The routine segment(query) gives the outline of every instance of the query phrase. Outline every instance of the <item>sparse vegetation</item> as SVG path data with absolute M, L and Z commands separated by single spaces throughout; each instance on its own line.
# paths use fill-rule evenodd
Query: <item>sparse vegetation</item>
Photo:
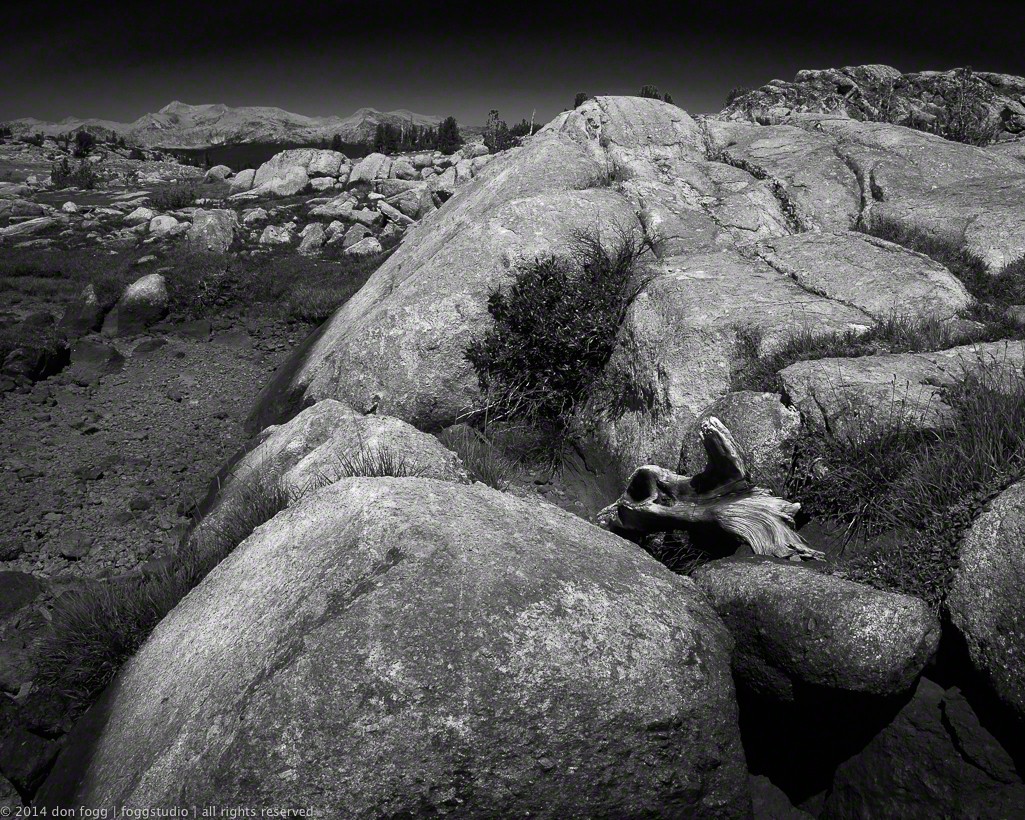
M 94 189 L 99 182 L 99 176 L 88 161 L 79 162 L 73 169 L 68 158 L 64 157 L 60 162 L 54 164 L 51 168 L 51 183 L 54 188 L 63 188 L 74 187 L 86 190 Z
M 388 256 L 389 252 L 361 259 L 344 256 L 339 246 L 328 247 L 318 260 L 285 250 L 246 257 L 210 255 L 179 248 L 163 259 L 171 304 L 171 319 L 201 318 L 225 312 L 261 312 L 302 322 L 319 323 L 350 298 Z M 91 282 L 103 310 L 112 307 L 127 285 L 142 275 L 134 263 L 145 249 L 100 255 L 89 249 L 7 249 L 0 263 L 0 293 L 12 303 L 26 299 L 68 304 Z
M 656 85 L 646 85 L 641 88 L 639 95 L 640 97 L 661 100 L 672 105 L 673 101 L 671 94 L 667 93 L 663 94 Z
M 592 98 L 591 96 L 584 92 L 578 92 L 575 97 L 573 107 L 575 109 L 580 107 L 583 103 Z
M 471 479 L 482 482 L 502 492 L 508 488 L 518 468 L 517 461 L 506 454 L 503 448 L 494 442 L 490 441 L 485 433 L 463 425 L 444 430 L 438 437 L 440 441 L 459 456 Z
M 952 322 L 935 318 L 917 319 L 903 315 L 895 314 L 864 332 L 821 333 L 808 329 L 795 333 L 769 353 L 761 355 L 762 335 L 757 329 L 738 328 L 738 339 L 740 364 L 733 374 L 730 390 L 752 390 L 764 392 L 782 392 L 779 371 L 797 362 L 831 358 L 852 358 L 890 353 L 914 353 L 941 350 L 959 345 L 995 341 L 1021 335 L 1020 329 L 1008 322 L 997 319 L 976 324 Z
M 258 471 L 257 480 L 241 488 L 225 512 L 184 538 L 175 552 L 163 565 L 147 573 L 87 586 L 77 592 L 61 597 L 54 609 L 50 628 L 36 648 L 40 681 L 83 706 L 87 706 L 142 644 L 159 621 L 222 560 L 259 526 L 281 511 L 294 499 L 270 474 Z
M 487 307 L 495 322 L 490 332 L 470 345 L 465 355 L 475 369 L 488 406 L 484 409 L 493 420 L 516 419 L 536 425 L 551 425 L 557 430 L 565 426 L 575 406 L 587 397 L 608 360 L 628 307 L 645 282 L 640 260 L 648 245 L 632 236 L 619 236 L 610 249 L 603 245 L 600 237 L 593 234 L 577 235 L 568 257 L 545 257 L 523 267 L 510 288 L 492 292 Z
M 960 540 L 985 503 L 1009 485 L 1025 477 L 1025 373 L 1011 373 L 999 364 L 968 376 L 945 392 L 944 399 L 955 411 L 948 427 L 926 432 L 912 430 L 898 419 L 865 419 L 859 428 L 837 435 L 821 429 L 807 429 L 799 443 L 795 474 L 786 495 L 801 502 L 807 513 L 841 522 L 852 541 L 883 540 L 879 548 L 844 563 L 842 571 L 848 576 L 880 587 L 919 596 L 934 606 L 940 603 L 948 590 Z
M 75 136 L 75 144 L 73 150 L 73 155 L 77 158 L 82 158 L 86 157 L 95 145 L 96 141 L 93 135 L 87 131 L 83 130 L 77 132 Z
M 197 195 L 197 190 L 194 182 L 188 181 L 183 181 L 165 187 L 161 187 L 150 195 L 149 200 L 151 207 L 163 211 L 169 211 L 187 207 L 193 204 Z

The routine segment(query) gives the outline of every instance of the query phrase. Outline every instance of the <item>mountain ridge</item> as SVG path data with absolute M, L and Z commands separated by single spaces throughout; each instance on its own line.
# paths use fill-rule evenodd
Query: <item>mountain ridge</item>
M 190 104 L 174 100 L 155 112 L 144 114 L 134 121 L 125 123 L 97 118 L 67 117 L 55 123 L 29 117 L 12 120 L 8 124 L 17 136 L 42 133 L 50 137 L 86 129 L 103 138 L 121 137 L 138 146 L 153 148 L 199 148 L 234 143 L 257 142 L 316 142 L 330 140 L 337 134 L 345 142 L 360 142 L 372 138 L 378 124 L 437 127 L 443 117 L 416 113 L 405 109 L 387 112 L 364 106 L 347 117 L 333 116 L 316 117 L 293 113 L 277 107 L 265 106 L 228 106 L 222 103 Z

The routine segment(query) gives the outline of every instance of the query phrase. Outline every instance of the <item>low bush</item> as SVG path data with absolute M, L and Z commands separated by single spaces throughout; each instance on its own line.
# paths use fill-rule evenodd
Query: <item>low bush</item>
M 158 189 L 149 195 L 149 206 L 161 211 L 169 211 L 176 210 L 190 206 L 194 203 L 197 195 L 196 185 L 192 182 L 179 182 Z
M 606 249 L 598 235 L 577 235 L 567 257 L 544 257 L 522 267 L 510 287 L 492 292 L 487 305 L 495 325 L 481 338 L 472 341 L 465 354 L 475 370 L 487 405 L 481 410 L 494 420 L 515 419 L 562 430 L 576 405 L 587 398 L 607 363 L 628 307 L 647 280 L 640 262 L 649 245 L 628 235 L 619 236 L 611 247 Z
M 944 401 L 955 410 L 949 425 L 936 430 L 917 431 L 897 419 L 865 419 L 861 428 L 838 435 L 823 429 L 807 428 L 798 444 L 795 473 L 786 491 L 788 497 L 801 502 L 805 513 L 839 522 L 846 527 L 849 539 L 864 543 L 882 537 L 883 546 L 841 565 L 846 576 L 880 587 L 918 596 L 935 606 L 943 600 L 957 562 L 957 549 L 963 535 L 989 499 L 1025 476 L 1025 373 L 1010 372 L 999 364 L 966 377 L 945 392 Z
M 56 189 L 74 187 L 86 190 L 90 190 L 96 187 L 99 181 L 99 176 L 89 162 L 80 162 L 73 168 L 66 156 L 59 163 L 55 163 L 51 168 L 51 185 Z

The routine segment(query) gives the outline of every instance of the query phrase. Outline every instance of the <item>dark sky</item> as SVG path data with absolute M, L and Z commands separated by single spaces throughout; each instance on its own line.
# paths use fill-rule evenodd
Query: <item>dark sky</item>
M 463 2 L 312 2 L 285 0 L 271 3 L 185 2 L 110 3 L 94 0 L 71 3 L 14 0 L 0 14 L 0 121 L 25 116 L 56 120 L 69 115 L 132 120 L 175 99 L 190 103 L 222 102 L 231 105 L 273 105 L 307 115 L 348 114 L 362 106 L 456 116 L 462 123 L 482 123 L 493 107 L 510 123 L 532 114 L 544 122 L 571 103 L 575 92 L 632 94 L 648 82 L 672 93 L 677 104 L 695 113 L 718 110 L 731 87 L 759 85 L 773 78 L 791 79 L 797 70 L 884 61 L 906 72 L 960 66 L 1025 75 L 1022 4 L 862 2 L 739 2 L 708 0 L 696 5 L 634 2 L 547 3 Z

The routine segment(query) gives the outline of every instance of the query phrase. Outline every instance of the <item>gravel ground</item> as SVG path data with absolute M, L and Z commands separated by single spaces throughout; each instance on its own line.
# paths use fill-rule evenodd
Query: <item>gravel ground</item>
M 218 468 L 245 441 L 241 425 L 258 391 L 287 352 L 308 329 L 264 321 L 244 324 L 215 320 L 210 340 L 185 337 L 174 332 L 113 343 L 126 359 L 120 369 L 89 384 L 77 384 L 75 367 L 36 385 L 30 394 L 8 393 L 0 398 L 0 555 L 0 570 L 18 570 L 54 580 L 117 575 L 133 570 L 175 544 L 192 504 L 201 500 Z

